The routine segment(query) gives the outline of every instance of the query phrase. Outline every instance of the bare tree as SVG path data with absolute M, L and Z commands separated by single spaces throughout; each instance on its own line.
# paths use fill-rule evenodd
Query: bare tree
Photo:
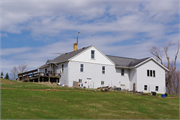
M 22 72 L 20 73 L 25 72 L 27 71 L 27 64 L 23 63 L 24 64 L 20 64 L 18 67 L 18 72 Z
M 16 66 L 12 68 L 11 71 L 11 78 L 12 80 L 16 80 L 18 72 L 18 70 Z
M 172 77 L 172 83 L 173 93 L 177 95 L 179 94 L 179 88 L 180 74 L 180 68 L 178 69 L 177 69 L 174 73 Z
M 20 64 L 18 67 L 14 66 L 11 70 L 11 79 L 16 80 L 16 79 L 18 75 L 18 73 L 26 72 L 27 70 L 27 64 L 23 63 L 24 64 Z
M 168 44 L 164 46 L 162 50 L 159 48 L 155 46 L 152 46 L 149 50 L 150 53 L 155 56 L 158 61 L 163 65 L 169 69 L 169 70 L 166 75 L 166 82 L 167 92 L 171 94 L 172 94 L 176 91 L 175 88 L 175 79 L 174 81 L 177 66 L 176 64 L 177 58 L 179 51 L 180 47 L 180 43 L 174 44 L 176 43 L 169 42 Z M 171 59 L 170 61 L 170 58 L 168 54 L 168 49 L 169 51 L 170 47 L 174 46 L 176 45 L 178 46 L 177 49 L 175 56 L 172 61 Z M 163 56 L 165 56 L 165 57 L 167 61 L 168 62 L 164 62 L 163 60 Z M 179 84 L 179 81 L 178 82 Z

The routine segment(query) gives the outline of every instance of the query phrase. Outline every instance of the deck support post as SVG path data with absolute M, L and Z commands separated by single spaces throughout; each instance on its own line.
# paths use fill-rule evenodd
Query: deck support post
M 28 83 L 30 79 L 28 74 L 27 73 L 27 77 Z
M 48 77 L 48 81 L 50 84 L 50 77 Z
M 38 81 L 40 84 L 40 73 L 38 73 Z
M 135 83 L 133 83 L 133 94 L 135 94 Z
M 38 81 L 40 84 L 40 77 L 38 77 Z

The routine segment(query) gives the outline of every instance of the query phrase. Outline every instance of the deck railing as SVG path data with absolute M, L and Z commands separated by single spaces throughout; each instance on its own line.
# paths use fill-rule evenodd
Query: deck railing
M 50 73 L 38 72 L 40 76 L 60 76 L 60 73 Z
M 27 80 L 36 78 L 41 77 L 60 77 L 60 73 L 51 73 L 39 72 L 35 72 L 37 73 L 33 73 L 25 74 L 23 76 L 23 73 L 20 77 L 19 75 L 19 80 Z

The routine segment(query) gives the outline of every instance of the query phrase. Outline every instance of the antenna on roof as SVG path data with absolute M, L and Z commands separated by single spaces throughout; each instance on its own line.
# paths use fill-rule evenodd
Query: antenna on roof
M 78 43 L 78 34 L 82 33 L 81 32 L 80 30 L 77 34 L 77 45 Z
M 77 42 L 75 43 L 74 44 L 74 51 L 78 50 L 78 38 L 78 34 L 82 32 L 80 30 L 77 34 Z

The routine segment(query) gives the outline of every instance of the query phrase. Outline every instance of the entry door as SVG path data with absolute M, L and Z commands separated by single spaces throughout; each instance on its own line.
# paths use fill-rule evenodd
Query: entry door
M 92 88 L 91 83 L 91 78 L 87 78 L 87 88 Z

